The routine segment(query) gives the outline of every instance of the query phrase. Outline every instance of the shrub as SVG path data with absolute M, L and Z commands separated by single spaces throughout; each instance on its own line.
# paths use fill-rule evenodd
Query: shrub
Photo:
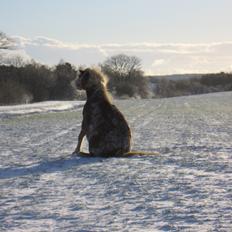
M 0 81 L 0 105 L 19 104 L 24 104 L 29 103 L 33 101 L 33 97 L 31 93 L 21 84 L 15 81 L 9 80 L 5 80 L 7 81 Z
M 55 84 L 51 90 L 51 99 L 58 100 L 71 100 L 77 98 L 78 95 L 77 94 L 76 89 L 73 84 L 72 86 L 72 81 L 74 81 L 77 75 L 77 71 L 76 70 L 71 64 L 67 63 L 63 63 L 56 66 L 54 72 Z

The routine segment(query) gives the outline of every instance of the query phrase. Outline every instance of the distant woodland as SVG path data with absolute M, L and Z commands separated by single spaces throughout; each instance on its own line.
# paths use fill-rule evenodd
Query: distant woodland
M 62 61 L 55 66 L 51 67 L 41 64 L 34 61 L 26 62 L 20 57 L 7 58 L 2 55 L 1 51 L 5 51 L 10 49 L 14 49 L 14 41 L 3 33 L 0 32 L 0 105 L 20 104 L 52 100 L 72 100 L 85 99 L 85 93 L 76 89 L 75 83 L 78 73 L 79 68 L 67 62 Z M 120 54 L 107 58 L 102 64 L 98 64 L 101 71 L 109 77 L 108 88 L 112 95 L 117 98 L 154 98 L 171 97 L 215 92 L 226 91 L 232 91 L 232 73 L 221 73 L 198 75 L 186 75 L 179 78 L 172 78 L 176 76 L 164 77 L 166 76 L 145 76 L 142 68 L 141 61 L 138 57 Z

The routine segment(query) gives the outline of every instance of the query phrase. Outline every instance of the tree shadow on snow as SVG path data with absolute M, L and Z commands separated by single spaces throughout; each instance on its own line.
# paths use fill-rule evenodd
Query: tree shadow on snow
M 102 158 L 96 157 L 90 157 L 86 158 L 86 157 L 69 156 L 65 158 L 61 158 L 53 160 L 48 160 L 37 163 L 33 165 L 24 166 L 18 167 L 0 168 L 0 179 L 4 179 L 20 177 L 30 175 L 39 175 L 47 173 L 61 172 L 72 168 L 75 167 L 92 163 L 102 162 Z

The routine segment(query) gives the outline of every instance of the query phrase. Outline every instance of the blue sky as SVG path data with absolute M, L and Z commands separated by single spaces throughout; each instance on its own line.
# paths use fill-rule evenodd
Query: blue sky
M 143 61 L 146 72 L 163 74 L 161 73 L 192 72 L 204 72 L 213 71 L 217 68 L 221 70 L 230 70 L 232 65 L 229 61 L 232 56 L 228 55 L 228 46 L 231 52 L 231 44 L 227 42 L 232 40 L 232 29 L 231 31 L 232 16 L 231 12 L 232 6 L 232 0 L 39 0 L 0 0 L 0 30 L 11 36 L 17 36 L 20 41 L 26 39 L 28 43 L 20 43 L 27 54 L 33 58 L 43 62 L 51 64 L 55 63 L 58 59 L 62 58 L 74 63 L 78 63 L 82 61 L 74 52 L 81 53 L 84 62 L 88 65 L 100 62 L 108 56 L 118 52 L 122 52 L 139 56 Z M 158 52 L 156 48 L 152 47 L 154 53 L 150 50 L 146 54 L 146 48 L 141 54 L 141 49 L 136 53 L 135 45 L 140 46 L 150 44 L 176 46 L 182 51 L 188 46 L 187 50 L 191 49 L 192 45 L 207 50 L 207 46 L 215 45 L 215 43 L 223 44 L 222 48 L 226 53 L 218 62 L 218 57 L 213 46 L 214 54 L 204 55 L 198 54 L 198 57 L 193 57 L 193 53 L 188 57 L 183 56 L 183 52 L 174 57 L 172 52 L 169 57 L 166 50 L 166 54 Z M 108 44 L 116 44 L 121 48 L 117 51 L 114 46 L 113 52 L 98 47 L 102 52 L 93 51 L 93 47 L 96 49 L 98 45 L 104 46 Z M 200 63 L 201 58 L 205 63 L 205 67 L 195 68 L 194 64 L 186 63 L 187 57 L 191 62 Z M 63 44 L 62 47 L 54 45 L 51 51 L 51 46 L 46 46 L 46 38 L 50 41 L 54 40 L 56 44 Z M 80 52 L 80 47 L 77 49 L 78 45 L 84 45 L 85 53 Z M 36 40 L 37 45 L 32 46 L 34 40 Z M 44 41 L 37 42 L 42 36 Z M 219 66 L 213 67 L 214 64 L 219 62 Z M 185 61 L 181 68 L 181 60 Z M 213 55 L 215 56 L 215 60 L 211 60 Z M 173 62 L 177 58 L 179 63 Z M 130 48 L 133 44 L 133 50 Z

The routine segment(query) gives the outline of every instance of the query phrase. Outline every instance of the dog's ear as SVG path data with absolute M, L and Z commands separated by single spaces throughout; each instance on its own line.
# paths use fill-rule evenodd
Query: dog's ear
M 79 69 L 79 74 L 82 75 L 83 74 L 85 70 L 81 69 Z

